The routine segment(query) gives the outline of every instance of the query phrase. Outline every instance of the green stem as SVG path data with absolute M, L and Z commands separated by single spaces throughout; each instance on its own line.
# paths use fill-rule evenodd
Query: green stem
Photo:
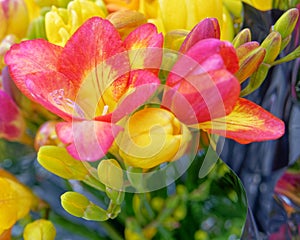
M 299 57 L 300 57 L 300 46 L 298 46 L 295 50 L 286 56 L 278 60 L 273 62 L 272 64 L 271 62 L 271 66 L 273 66 L 283 63 L 291 61 Z
M 123 240 L 123 238 L 117 230 L 111 226 L 111 224 L 105 221 L 101 222 L 99 222 L 101 226 L 106 232 L 110 239 L 115 240 Z

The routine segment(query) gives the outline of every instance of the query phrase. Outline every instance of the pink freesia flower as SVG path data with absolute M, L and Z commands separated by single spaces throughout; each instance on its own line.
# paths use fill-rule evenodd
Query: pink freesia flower
M 5 57 L 5 61 L 9 68 L 10 73 L 18 88 L 28 97 L 32 100 L 39 103 L 66 121 L 57 125 L 57 133 L 62 142 L 66 144 L 68 152 L 74 157 L 81 160 L 94 161 L 104 156 L 112 144 L 115 137 L 122 128 L 114 123 L 137 108 L 153 94 L 160 82 L 156 74 L 161 62 L 163 38 L 152 24 L 146 24 L 141 26 L 134 31 L 123 41 L 117 31 L 109 21 L 94 17 L 85 22 L 62 48 L 41 39 L 25 41 L 12 47 Z M 121 98 L 127 96 L 126 104 L 117 105 Z M 147 49 L 151 48 L 156 49 L 154 56 Z M 138 90 L 137 86 L 144 86 L 144 93 Z M 114 113 L 114 120 L 111 119 Z
M 240 84 L 233 74 L 239 69 L 238 60 L 235 50 L 231 43 L 219 40 L 220 34 L 219 26 L 216 19 L 206 19 L 199 23 L 189 34 L 186 38 L 180 49 L 181 54 L 171 70 L 166 80 L 166 84 L 169 88 L 164 95 L 163 103 L 165 107 L 175 113 L 176 117 L 183 122 L 187 124 L 203 130 L 230 138 L 240 143 L 247 143 L 275 139 L 281 137 L 284 133 L 284 123 L 261 107 L 250 101 L 239 97 L 240 93 Z

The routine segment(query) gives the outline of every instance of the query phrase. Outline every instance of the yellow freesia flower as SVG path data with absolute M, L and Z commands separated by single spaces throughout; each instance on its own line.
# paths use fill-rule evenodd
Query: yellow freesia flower
M 70 2 L 66 8 L 58 8 L 54 6 L 52 7 L 51 11 L 48 12 L 45 17 L 45 22 L 46 34 L 49 42 L 62 46 L 64 46 L 66 42 L 70 37 L 78 28 L 80 26 L 88 19 L 95 16 L 98 16 L 103 18 L 106 17 L 106 10 L 101 6 L 94 1 L 84 0 L 75 0 Z
M 6 171 L 0 168 L 0 213 L 1 211 L 0 218 L 0 235 L 5 231 L 9 229 L 20 219 L 27 215 L 32 207 L 35 203 L 35 197 L 29 189 L 22 184 L 12 175 Z
M 119 153 L 125 163 L 131 166 L 146 169 L 154 167 L 162 163 L 176 160 L 184 154 L 188 143 L 191 138 L 191 134 L 185 125 L 180 122 L 171 112 L 160 108 L 146 108 L 137 112 L 130 117 L 125 124 L 123 133 L 117 138 L 116 143 L 119 149 Z

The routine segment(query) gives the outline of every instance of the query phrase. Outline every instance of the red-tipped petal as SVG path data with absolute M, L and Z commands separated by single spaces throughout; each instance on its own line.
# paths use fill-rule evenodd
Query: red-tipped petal
M 238 142 L 244 144 L 261 141 L 277 139 L 283 135 L 285 127 L 284 122 L 279 119 L 261 107 L 250 101 L 242 98 L 240 98 L 237 103 L 233 111 L 227 116 L 223 118 L 213 120 L 213 122 L 206 122 L 199 125 L 200 128 L 206 131 L 224 136 L 233 139 Z
M 136 29 L 128 35 L 124 41 L 124 43 L 130 57 L 131 69 L 153 69 L 153 73 L 158 73 L 161 64 L 162 58 L 162 54 L 163 38 L 162 33 L 158 34 L 155 25 L 149 23 L 141 26 Z
M 223 41 L 216 39 L 211 38 L 209 39 L 205 39 L 198 42 L 189 49 L 184 55 L 180 55 L 178 61 L 174 65 L 167 79 L 166 84 L 171 87 L 179 82 L 183 77 L 190 75 L 194 71 L 210 71 L 220 69 L 225 69 L 234 74 L 239 68 L 239 61 L 237 57 L 236 52 L 234 48 L 231 43 Z
M 111 23 L 107 20 L 102 19 L 98 17 L 93 17 L 85 22 L 73 35 L 66 44 L 59 60 L 59 70 L 70 79 L 71 78 L 76 89 L 79 89 L 85 80 L 89 81 L 92 79 L 95 88 L 102 84 L 106 86 L 99 86 L 104 88 L 110 85 L 112 81 L 129 70 L 129 64 L 127 54 L 119 54 L 125 51 L 120 35 Z
M 21 137 L 25 129 L 25 123 L 22 116 L 20 111 L 9 95 L 5 92 L 1 90 L 0 91 L 0 101 L 1 105 L 0 112 L 0 138 L 4 138 L 11 141 L 16 140 L 20 137 Z
M 206 18 L 196 25 L 187 36 L 182 45 L 181 46 L 179 51 L 182 53 L 186 53 L 191 47 L 201 40 L 209 38 L 214 38 L 219 39 L 220 37 L 220 27 L 217 19 L 215 18 Z
M 38 72 L 31 74 L 27 75 L 25 80 L 26 88 L 30 93 L 30 98 L 36 102 L 40 104 L 46 108 L 50 111 L 56 114 L 66 120 L 72 120 L 72 115 L 76 118 L 84 118 L 84 115 L 78 113 L 80 112 L 79 105 L 75 103 L 76 96 L 76 92 L 73 85 L 71 81 L 66 78 L 65 76 L 58 72 Z
M 175 114 L 178 119 L 187 124 L 196 124 L 195 120 L 199 123 L 224 116 L 230 113 L 239 97 L 240 89 L 240 85 L 236 78 L 232 74 L 225 70 L 219 70 L 208 73 L 203 73 L 196 75 L 189 76 L 174 87 L 166 89 L 163 98 L 163 106 L 171 110 Z
M 70 154 L 75 158 L 79 160 L 86 161 L 94 161 L 98 160 L 103 157 L 107 153 L 119 131 L 121 131 L 121 127 L 114 125 L 110 123 L 97 121 L 82 121 L 78 122 L 66 122 L 58 123 L 56 127 L 57 134 L 63 143 L 67 144 L 67 149 Z
M 17 86 L 27 97 L 31 98 L 31 95 L 25 83 L 26 75 L 29 74 L 41 71 L 57 71 L 57 64 L 58 56 L 61 54 L 62 48 L 58 46 L 52 44 L 46 41 L 41 39 L 31 40 L 22 42 L 18 44 L 13 45 L 10 50 L 6 53 L 5 58 L 5 63 L 8 65 L 10 74 Z

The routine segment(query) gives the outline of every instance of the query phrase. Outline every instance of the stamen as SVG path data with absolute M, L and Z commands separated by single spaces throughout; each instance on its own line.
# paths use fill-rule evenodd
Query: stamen
M 65 95 L 64 89 L 60 89 L 56 90 L 52 91 L 54 92 L 49 93 L 49 101 L 58 106 L 59 109 L 63 109 L 66 112 L 72 112 L 73 116 L 82 118 L 86 118 L 86 114 L 78 104 L 70 99 L 65 97 L 64 95 Z
M 109 106 L 107 105 L 105 105 L 103 109 L 102 116 L 107 114 L 108 112 Z

